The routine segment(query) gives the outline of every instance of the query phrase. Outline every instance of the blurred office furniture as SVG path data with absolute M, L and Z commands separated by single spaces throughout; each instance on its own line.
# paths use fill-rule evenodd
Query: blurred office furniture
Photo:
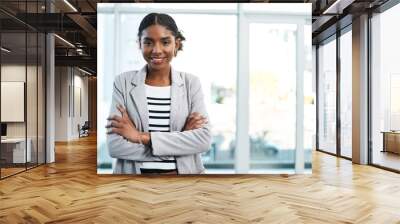
M 400 131 L 384 131 L 383 134 L 383 152 L 390 152 L 398 154 L 400 154 Z
M 87 137 L 89 134 L 90 124 L 89 126 L 89 121 L 85 121 L 85 122 L 81 127 L 78 123 L 78 126 L 79 138 L 82 137 Z
M 21 164 L 25 165 L 26 162 L 31 162 L 32 160 L 31 148 L 32 142 L 30 138 L 24 139 L 26 138 L 5 138 L 1 139 L 1 160 L 2 160 L 5 167 L 9 167 L 16 166 L 19 164 Z M 27 144 L 27 147 L 24 146 Z

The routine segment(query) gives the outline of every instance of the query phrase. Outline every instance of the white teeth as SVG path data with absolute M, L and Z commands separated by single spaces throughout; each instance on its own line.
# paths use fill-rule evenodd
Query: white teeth
M 162 61 L 164 59 L 160 58 L 152 58 L 152 61 L 157 63 Z

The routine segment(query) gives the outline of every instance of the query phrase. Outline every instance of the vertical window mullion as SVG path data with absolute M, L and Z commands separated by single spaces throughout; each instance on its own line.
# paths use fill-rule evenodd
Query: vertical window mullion
M 319 53 L 319 44 L 316 44 L 315 50 L 315 54 L 316 60 L 315 58 L 316 63 L 315 63 L 316 85 L 316 131 L 315 144 L 316 150 L 319 150 L 319 100 L 320 96 L 319 91 Z
M 27 79 L 28 67 L 28 43 L 28 26 L 25 22 L 25 76 L 24 95 L 24 113 L 25 133 L 25 170 L 27 170 L 27 149 L 28 145 L 27 138 L 27 127 L 28 123 L 27 116 L 27 85 L 28 77 Z M 25 2 L 25 21 L 27 21 L 27 0 Z
M 340 30 L 337 30 L 336 35 L 336 152 L 337 156 L 341 157 L 341 87 L 340 89 L 341 83 L 341 75 L 340 54 L 340 38 L 341 34 Z
M 248 58 L 249 50 L 248 44 L 249 34 L 249 27 L 248 25 L 249 21 L 245 17 L 242 10 L 242 5 L 238 5 L 238 30 L 237 28 L 238 36 L 238 47 L 237 66 L 238 71 L 237 76 L 237 113 L 236 117 L 237 121 L 236 137 L 235 158 L 235 167 L 236 173 L 248 173 L 250 166 L 250 159 L 249 128 L 249 104 L 248 100 L 249 96 L 249 64 Z
M 295 144 L 295 170 L 296 174 L 300 174 L 304 172 L 304 111 L 304 66 L 305 62 L 304 57 L 305 50 L 304 49 L 304 21 L 297 24 L 296 47 L 296 118 L 295 123 L 296 121 Z

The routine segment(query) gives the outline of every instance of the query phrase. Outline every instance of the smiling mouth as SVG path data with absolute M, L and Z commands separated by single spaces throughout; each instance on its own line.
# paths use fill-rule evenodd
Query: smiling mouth
M 155 64 L 161 64 L 165 58 L 160 58 L 156 57 L 158 58 L 155 57 L 153 58 L 151 58 L 151 62 Z

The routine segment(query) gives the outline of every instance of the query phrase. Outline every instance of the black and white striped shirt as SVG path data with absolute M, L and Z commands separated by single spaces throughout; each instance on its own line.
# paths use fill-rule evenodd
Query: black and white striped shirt
M 147 103 L 149 118 L 149 132 L 170 132 L 170 118 L 171 96 L 171 86 L 165 86 L 161 87 L 157 86 L 152 86 L 145 84 L 146 89 Z M 160 162 L 143 162 L 141 166 L 142 169 L 158 169 L 162 170 L 169 169 L 176 169 L 175 157 L 162 157 L 166 161 Z

